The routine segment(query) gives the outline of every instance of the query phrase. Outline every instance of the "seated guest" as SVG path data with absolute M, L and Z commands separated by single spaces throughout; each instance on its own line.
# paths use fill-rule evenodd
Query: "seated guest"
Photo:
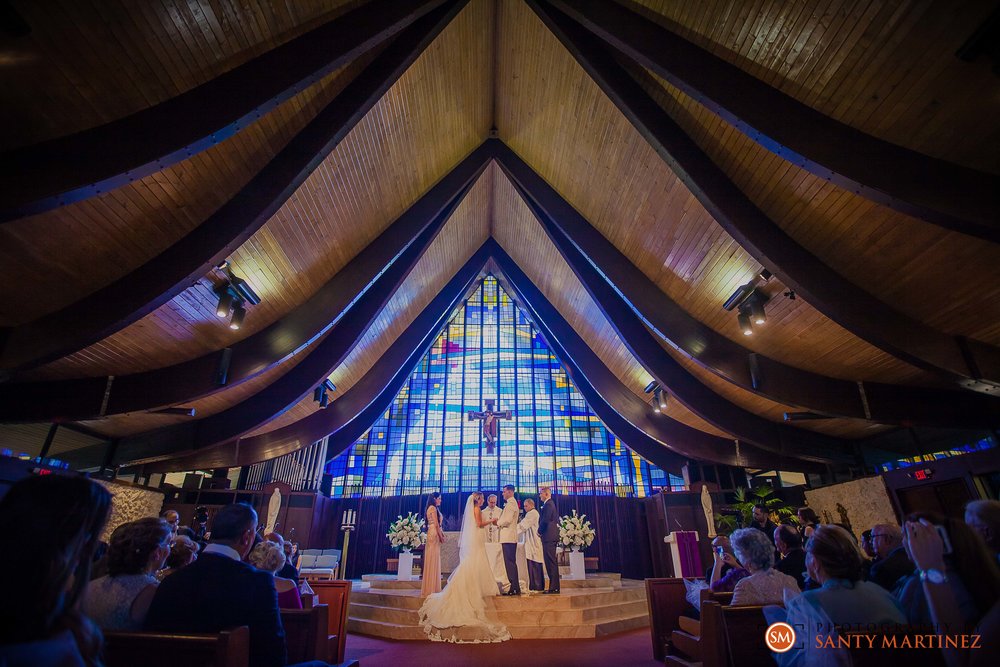
M 783 621 L 802 631 L 806 636 L 829 633 L 829 623 L 841 627 L 872 631 L 869 627 L 894 626 L 907 622 L 905 616 L 895 600 L 886 590 L 875 584 L 861 580 L 862 555 L 854 540 L 843 528 L 833 525 L 817 525 L 806 545 L 806 567 L 810 578 L 820 583 L 820 588 L 805 592 L 788 602 L 786 611 L 770 607 L 765 610 L 768 623 Z M 804 647 L 774 655 L 779 665 L 851 664 L 846 654 L 843 661 L 837 660 L 836 649 L 824 648 L 815 652 L 816 642 L 804 642 Z
M 766 506 L 761 504 L 753 505 L 752 514 L 752 519 L 748 527 L 756 529 L 764 533 L 766 537 L 770 540 L 777 525 L 771 520 L 769 511 Z
M 101 486 L 83 477 L 56 475 L 25 478 L 14 484 L 0 501 L 0 535 L 15 536 L 20 547 L 3 548 L 3 566 L 0 570 L 0 589 L 2 596 L 0 607 L 0 663 L 6 667 L 81 667 L 100 664 L 101 632 L 79 611 L 79 602 L 89 579 L 93 556 L 111 508 L 111 495 Z
M 257 526 L 257 513 L 248 505 L 237 503 L 223 507 L 214 517 L 210 543 L 195 562 L 164 579 L 155 596 L 144 627 L 150 631 L 212 633 L 243 625 L 249 626 L 250 635 L 250 667 L 281 667 L 287 662 L 284 635 L 272 573 L 260 571 L 242 561 L 253 544 Z
M 802 540 L 797 530 L 788 525 L 781 525 L 774 531 L 774 542 L 781 557 L 780 561 L 774 565 L 777 570 L 794 578 L 799 588 L 805 591 L 805 552 L 802 547 Z
M 173 534 L 176 535 L 179 527 L 180 516 L 176 510 L 166 510 L 159 515 L 161 519 L 165 520 L 170 527 Z
M 282 549 L 285 556 L 285 562 L 281 569 L 274 576 L 298 582 L 299 573 L 292 560 L 292 545 L 284 540 L 282 535 L 276 532 L 272 532 L 265 535 L 264 539 L 278 544 Z
M 165 563 L 165 568 L 156 573 L 156 577 L 160 581 L 180 568 L 190 564 L 196 560 L 199 552 L 199 545 L 188 537 L 177 534 L 171 544 L 170 551 Z
M 965 522 L 980 535 L 988 548 L 996 559 L 1000 560 L 1000 501 L 994 500 L 977 500 L 967 504 L 965 510 Z
M 867 581 L 871 579 L 871 569 L 877 557 L 871 538 L 872 530 L 870 529 L 862 532 L 860 546 L 862 553 L 865 558 L 862 568 L 862 578 Z
M 165 520 L 157 518 L 146 518 L 120 525 L 111 535 L 107 557 L 108 574 L 89 583 L 83 599 L 83 611 L 104 630 L 137 630 L 141 628 L 158 584 L 155 573 L 161 569 L 168 554 L 172 531 Z
M 735 584 L 732 605 L 749 605 L 782 604 L 786 590 L 793 594 L 798 594 L 800 590 L 794 578 L 774 569 L 774 544 L 770 538 L 761 531 L 751 528 L 736 530 L 730 538 L 736 557 L 751 574 Z
M 913 563 L 908 558 L 902 544 L 902 534 L 900 528 L 893 524 L 878 524 L 872 528 L 872 544 L 879 559 L 871 567 L 870 580 L 892 593 L 899 580 L 911 574 L 914 569 Z
M 298 588 L 297 581 L 279 577 L 276 573 L 285 565 L 286 558 L 283 549 L 276 542 L 265 541 L 256 545 L 250 552 L 248 562 L 258 569 L 274 574 L 274 583 L 278 596 L 278 604 L 280 608 L 289 609 L 302 609 L 302 603 Z
M 714 560 L 712 570 L 709 576 L 710 589 L 714 592 L 733 592 L 737 583 L 743 578 L 749 576 L 750 572 L 742 566 L 732 554 L 732 550 L 729 538 L 724 536 L 718 536 L 713 542 L 713 552 Z
M 962 628 L 951 628 L 944 631 L 959 633 L 975 625 L 1000 597 L 1000 574 L 995 561 L 978 534 L 962 521 L 928 513 L 912 514 L 907 519 L 912 527 L 916 523 L 943 527 L 951 551 L 942 555 L 943 566 L 914 572 L 900 582 L 896 596 L 912 625 L 929 626 L 933 621 L 924 590 L 924 582 L 929 581 L 935 585 L 950 588 L 963 621 Z M 903 544 L 908 556 L 912 558 L 908 540 L 904 539 Z
M 798 509 L 797 514 L 800 524 L 800 532 L 803 542 L 812 536 L 816 526 L 820 525 L 819 517 L 813 509 L 808 507 L 802 507 Z

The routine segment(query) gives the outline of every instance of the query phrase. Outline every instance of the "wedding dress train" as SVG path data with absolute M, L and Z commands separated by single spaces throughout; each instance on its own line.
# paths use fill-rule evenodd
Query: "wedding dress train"
M 460 563 L 450 575 L 444 590 L 427 597 L 419 611 L 420 623 L 430 640 L 459 643 L 501 642 L 512 638 L 504 624 L 491 622 L 486 614 L 486 598 L 496 596 L 499 591 L 486 555 L 484 533 L 476 524 L 472 496 L 466 503 L 459 545 Z

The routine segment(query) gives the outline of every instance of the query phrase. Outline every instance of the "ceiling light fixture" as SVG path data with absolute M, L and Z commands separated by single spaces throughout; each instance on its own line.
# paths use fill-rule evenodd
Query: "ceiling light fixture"
M 645 386 L 644 392 L 648 394 L 652 392 L 659 387 L 657 380 L 652 380 Z
M 766 315 L 764 307 L 764 301 L 759 298 L 753 298 L 752 294 L 752 298 L 748 299 L 748 308 L 751 320 L 754 324 L 761 325 L 766 322 Z M 754 295 L 758 294 L 756 289 Z
M 653 407 L 653 411 L 658 414 L 661 413 L 661 409 L 659 405 L 659 398 L 655 395 L 659 393 L 656 391 L 651 399 L 651 403 Z
M 661 411 L 666 410 L 667 406 L 667 392 L 661 389 L 655 392 L 654 396 L 656 399 L 659 407 Z
M 318 403 L 320 408 L 324 409 L 329 405 L 330 401 L 329 393 L 335 392 L 336 390 L 334 383 L 327 378 L 319 385 L 314 389 L 313 400 Z
M 220 318 L 225 318 L 229 316 L 232 310 L 235 298 L 229 290 L 227 285 L 227 288 L 219 294 L 219 299 L 216 311 L 217 316 Z
M 737 317 L 739 326 L 744 336 L 749 336 L 753 334 L 753 329 L 749 312 L 749 308 L 741 308 Z
M 753 280 L 740 286 L 736 290 L 727 300 L 723 306 L 724 310 L 731 311 L 741 305 L 750 295 L 754 291 L 755 281 Z
M 240 303 L 234 307 L 229 327 L 233 330 L 239 330 L 243 323 L 246 313 L 244 306 Z

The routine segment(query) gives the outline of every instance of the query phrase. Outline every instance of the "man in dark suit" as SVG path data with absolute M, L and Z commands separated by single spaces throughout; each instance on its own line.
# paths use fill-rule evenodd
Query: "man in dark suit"
M 775 569 L 796 579 L 800 590 L 805 590 L 805 553 L 802 547 L 802 540 L 797 530 L 787 525 L 781 525 L 776 528 L 773 535 L 773 539 L 781 558 L 775 565 Z
M 880 585 L 888 591 L 893 592 L 898 581 L 914 572 L 915 567 L 908 557 L 902 544 L 902 533 L 900 527 L 893 524 L 880 524 L 872 527 L 872 543 L 878 558 L 872 565 L 870 572 L 870 580 Z
M 558 509 L 555 502 L 552 498 L 551 489 L 547 487 L 541 487 L 539 495 L 542 503 L 539 513 L 539 534 L 542 544 L 543 557 L 547 574 L 549 579 L 549 588 L 543 594 L 558 594 L 560 587 L 559 569 L 556 559 L 556 546 L 559 539 L 559 518 Z
M 214 517 L 210 542 L 198 560 L 167 577 L 158 587 L 145 622 L 145 629 L 150 631 L 212 633 L 244 625 L 250 628 L 250 667 L 280 667 L 286 664 L 285 634 L 282 625 L 272 573 L 260 571 L 242 561 L 253 545 L 257 524 L 257 514 L 250 506 L 238 503 L 224 507 Z

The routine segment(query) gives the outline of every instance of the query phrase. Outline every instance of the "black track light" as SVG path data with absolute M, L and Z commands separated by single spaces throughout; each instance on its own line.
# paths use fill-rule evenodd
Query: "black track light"
M 232 316 L 229 327 L 233 330 L 239 330 L 243 323 L 246 313 L 245 309 L 241 303 L 236 305 L 233 310 Z
M 233 306 L 234 298 L 232 293 L 228 289 L 220 293 L 216 313 L 219 318 L 225 318 L 229 316 Z
M 322 382 L 327 391 L 334 392 L 336 391 L 336 387 L 332 381 L 328 378 Z
M 738 314 L 738 321 L 740 329 L 745 336 L 749 336 L 753 334 L 753 329 L 749 313 L 749 309 L 741 308 Z
M 320 385 L 314 389 L 313 400 L 318 403 L 320 402 L 325 392 L 324 386 Z
M 324 410 L 329 404 L 329 396 L 326 391 L 323 391 L 322 395 L 319 401 L 319 407 Z
M 655 394 L 659 392 L 654 392 L 654 396 L 651 398 L 651 402 L 654 412 L 658 414 L 661 413 L 661 409 L 659 405 L 659 399 Z
M 659 387 L 657 380 L 652 380 L 645 386 L 644 392 L 648 394 L 652 392 Z
M 658 390 L 653 394 L 656 400 L 661 411 L 666 410 L 667 406 L 667 391 L 660 389 L 662 390 Z
M 761 325 L 766 322 L 766 314 L 763 300 L 759 298 L 755 298 L 751 297 L 748 301 L 750 317 L 753 324 Z
M 755 286 L 753 280 L 738 287 L 734 293 L 728 298 L 723 307 L 727 311 L 731 311 L 744 302 L 750 295 L 753 291 Z

